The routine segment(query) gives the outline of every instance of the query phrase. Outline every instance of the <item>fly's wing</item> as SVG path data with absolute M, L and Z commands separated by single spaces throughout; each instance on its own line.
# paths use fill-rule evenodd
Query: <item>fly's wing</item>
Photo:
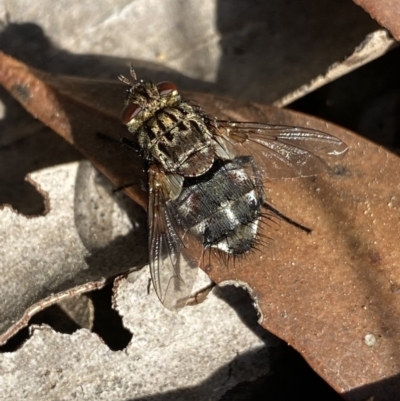
M 315 175 L 330 169 L 324 159 L 331 156 L 339 157 L 345 154 L 347 150 L 347 145 L 339 139 L 326 133 L 306 128 L 256 123 L 218 121 L 219 144 L 233 152 L 240 155 L 252 156 L 261 172 L 263 178 L 281 178 L 302 177 Z
M 197 252 L 193 249 L 189 249 L 188 242 L 184 241 L 184 231 L 179 225 L 171 207 L 173 201 L 168 194 L 177 193 L 176 188 L 172 188 L 175 184 L 175 178 L 171 179 L 153 165 L 149 170 L 149 207 L 148 211 L 149 231 L 149 248 L 150 270 L 153 283 L 156 292 L 163 305 L 171 310 L 177 310 L 185 306 L 187 300 L 190 295 L 197 274 L 202 248 Z

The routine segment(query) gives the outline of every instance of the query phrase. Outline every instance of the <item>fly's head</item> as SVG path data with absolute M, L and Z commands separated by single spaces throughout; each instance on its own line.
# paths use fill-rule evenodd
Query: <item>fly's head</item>
M 130 86 L 127 97 L 125 102 L 125 106 L 121 114 L 121 120 L 123 124 L 127 126 L 130 132 L 134 132 L 143 125 L 146 121 L 155 116 L 158 111 L 165 108 L 177 106 L 182 100 L 175 84 L 165 81 L 155 84 L 151 81 L 137 80 L 134 71 L 130 71 L 134 81 L 132 82 L 123 76 L 119 76 L 121 81 Z

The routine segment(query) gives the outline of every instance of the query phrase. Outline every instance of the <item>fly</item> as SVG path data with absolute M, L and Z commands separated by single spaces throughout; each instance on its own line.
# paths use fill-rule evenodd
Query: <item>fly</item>
M 343 155 L 347 150 L 346 144 L 337 138 L 323 132 L 306 128 L 246 122 L 221 121 L 205 113 L 200 106 L 181 98 L 176 86 L 170 82 L 154 83 L 150 81 L 137 80 L 135 72 L 131 69 L 132 81 L 122 76 L 120 80 L 129 86 L 127 98 L 120 118 L 132 135 L 129 140 L 122 140 L 126 145 L 138 151 L 147 165 L 148 177 L 148 191 L 149 263 L 154 288 L 161 302 L 169 309 L 177 309 L 183 305 L 190 294 L 203 252 L 207 249 L 215 249 L 228 257 L 244 255 L 254 248 L 263 209 L 267 206 L 263 180 L 268 179 L 312 176 L 329 169 L 322 157 Z M 200 251 L 188 250 L 187 240 L 190 236 L 201 243 Z

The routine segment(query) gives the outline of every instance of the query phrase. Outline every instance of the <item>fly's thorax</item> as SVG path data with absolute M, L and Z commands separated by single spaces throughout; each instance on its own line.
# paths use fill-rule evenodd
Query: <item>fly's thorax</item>
M 180 104 L 174 107 L 168 107 L 157 110 L 153 115 L 138 128 L 136 132 L 138 144 L 143 150 L 149 160 L 159 162 L 164 170 L 168 172 L 182 175 L 188 177 L 200 176 L 209 170 L 214 162 L 213 135 L 212 131 L 213 127 L 203 115 L 198 112 L 198 110 L 188 103 L 182 101 Z
M 250 250 L 256 241 L 259 220 L 264 200 L 263 188 L 254 176 L 253 171 L 255 166 L 247 162 L 247 158 L 237 158 L 232 161 L 214 165 L 212 171 L 191 183 L 186 183 L 179 198 L 175 201 L 177 214 L 186 230 L 197 236 L 202 238 L 203 246 L 216 248 L 224 252 L 235 255 L 240 255 Z

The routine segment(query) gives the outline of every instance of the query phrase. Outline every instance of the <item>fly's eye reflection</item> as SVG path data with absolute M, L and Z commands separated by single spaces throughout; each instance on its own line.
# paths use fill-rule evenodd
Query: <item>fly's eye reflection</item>
M 175 91 L 177 91 L 177 88 L 175 84 L 171 82 L 165 81 L 164 81 L 157 84 L 157 88 L 160 96 L 165 96 L 170 94 Z
M 347 147 L 341 140 L 323 132 L 307 128 L 247 122 L 223 121 L 205 113 L 200 106 L 176 96 L 165 97 L 178 90 L 172 82 L 161 82 L 156 85 L 148 81 L 136 81 L 136 74 L 131 74 L 135 81 L 121 80 L 130 87 L 121 119 L 132 135 L 132 141 L 142 157 L 148 173 L 148 194 L 149 262 L 153 285 L 160 300 L 169 309 L 180 309 L 190 295 L 200 261 L 207 259 L 205 252 L 215 251 L 225 260 L 245 256 L 255 249 L 264 250 L 259 230 L 260 226 L 265 222 L 263 216 L 281 218 L 288 222 L 295 223 L 269 204 L 264 189 L 264 182 L 274 179 L 312 176 L 330 169 L 324 160 L 329 157 L 338 157 L 346 153 Z M 145 119 L 136 119 L 136 124 L 130 123 L 144 108 L 146 113 Z M 156 89 L 160 97 L 155 96 Z
M 125 125 L 127 125 L 130 121 L 138 116 L 142 110 L 142 109 L 139 105 L 135 104 L 129 104 L 124 107 L 124 108 L 121 114 L 120 121 Z

